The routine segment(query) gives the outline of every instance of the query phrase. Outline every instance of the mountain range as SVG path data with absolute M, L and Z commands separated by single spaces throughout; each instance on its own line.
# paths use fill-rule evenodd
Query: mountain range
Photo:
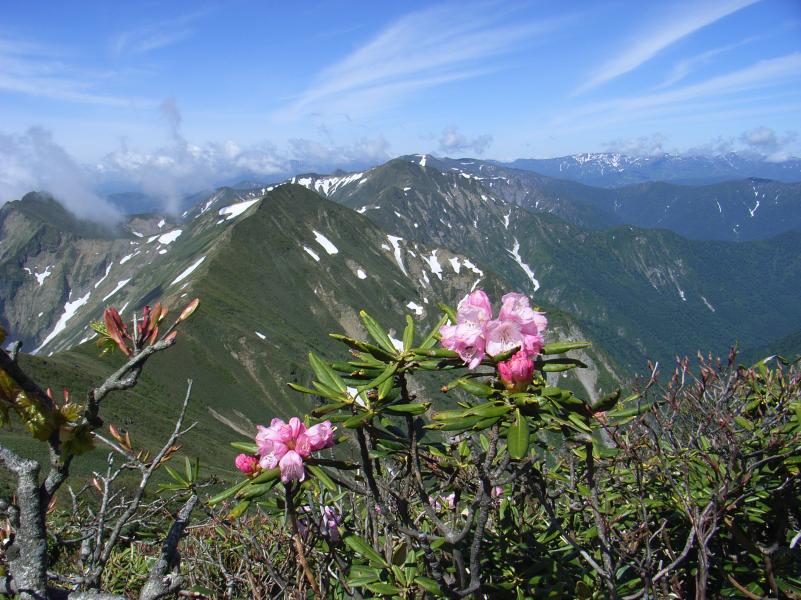
M 401 157 L 366 171 L 328 175 L 305 174 L 277 186 L 219 189 L 193 198 L 194 204 L 179 217 L 152 213 L 132 215 L 113 229 L 77 220 L 49 196 L 34 193 L 0 207 L 0 323 L 34 355 L 22 359 L 51 386 L 83 389 L 115 359 L 98 358 L 89 326 L 112 303 L 129 319 L 142 305 L 160 300 L 175 309 L 193 297 L 201 298 L 201 308 L 186 325 L 177 348 L 155 359 L 140 388 L 127 394 L 152 408 L 142 412 L 142 404 L 122 402 L 113 409 L 113 420 L 151 437 L 169 426 L 170 407 L 182 396 L 184 376 L 196 379 L 192 415 L 200 424 L 187 441 L 190 450 L 209 455 L 207 448 L 237 437 L 226 424 L 238 424 L 247 431 L 251 423 L 306 410 L 308 399 L 287 390 L 285 382 L 307 383 L 310 377 L 305 357 L 310 350 L 332 358 L 341 357 L 343 348 L 326 336 L 329 331 L 364 336 L 357 312 L 362 307 L 397 334 L 409 312 L 423 329 L 438 318 L 437 300 L 454 304 L 467 292 L 479 286 L 496 298 L 509 289 L 523 291 L 548 312 L 551 325 L 549 340 L 589 338 L 595 346 L 575 354 L 591 367 L 568 376 L 567 383 L 591 398 L 644 370 L 647 359 L 669 364 L 676 354 L 725 353 L 731 343 L 762 349 L 800 330 L 801 233 L 790 217 L 800 209 L 797 188 L 773 182 L 737 182 L 736 189 L 782 190 L 780 207 L 790 216 L 782 222 L 777 213 L 736 242 L 714 239 L 714 213 L 698 212 L 696 240 L 666 229 L 649 229 L 612 221 L 603 226 L 592 214 L 607 214 L 603 197 L 578 196 L 586 186 L 480 161 L 444 160 L 418 155 Z M 631 206 L 617 215 L 637 214 L 637 186 L 628 189 Z M 209 463 L 223 469 L 227 457 L 211 455 Z M 725 211 L 738 206 L 718 196 Z
M 789 158 L 779 161 L 771 161 L 764 157 L 734 152 L 715 155 L 699 155 L 662 153 L 651 156 L 633 156 L 611 152 L 607 153 L 586 153 L 547 159 L 520 159 L 500 164 L 514 168 L 532 171 L 543 175 L 572 180 L 601 187 L 614 187 L 651 181 L 660 181 L 691 184 L 711 183 L 735 179 L 758 178 L 789 182 L 801 181 L 801 159 Z

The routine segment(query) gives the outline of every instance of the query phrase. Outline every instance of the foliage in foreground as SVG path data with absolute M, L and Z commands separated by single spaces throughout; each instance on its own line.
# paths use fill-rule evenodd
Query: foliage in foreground
M 305 458 L 310 478 L 301 482 L 269 464 L 232 489 L 212 501 L 236 495 L 232 519 L 255 505 L 268 530 L 285 526 L 292 536 L 297 570 L 279 580 L 317 596 L 456 597 L 708 597 L 712 596 L 801 597 L 801 490 L 798 485 L 801 442 L 801 378 L 795 368 L 777 361 L 772 369 L 762 362 L 749 369 L 737 366 L 733 352 L 724 363 L 699 356 L 697 368 L 682 359 L 664 382 L 655 367 L 632 395 L 622 399 L 619 391 L 592 404 L 551 383 L 548 374 L 582 366 L 579 360 L 553 356 L 581 347 L 582 343 L 549 344 L 532 352 L 534 368 L 523 385 L 509 380 L 518 345 L 497 356 L 436 348 L 438 329 L 444 338 L 454 333 L 444 323 L 463 324 L 462 307 L 458 315 L 447 309 L 440 326 L 418 343 L 410 319 L 400 349 L 368 315 L 362 314 L 370 342 L 335 336 L 352 349 L 348 361 L 328 364 L 312 354 L 309 361 L 316 376 L 312 388 L 294 388 L 326 399 L 311 415 L 338 424 L 342 450 L 335 459 Z M 456 410 L 437 411 L 413 392 L 413 378 L 427 371 L 452 371 L 455 379 L 442 390 L 459 398 Z M 260 443 L 239 447 L 263 458 L 271 452 Z
M 507 295 L 495 320 L 487 297 L 477 292 L 464 299 L 457 312 L 443 305 L 443 318 L 433 330 L 419 336 L 410 317 L 401 340 L 395 340 L 367 314 L 361 313 L 369 341 L 334 335 L 350 349 L 342 361 L 329 362 L 311 353 L 312 385 L 290 387 L 320 400 L 309 416 L 273 421 L 252 440 L 236 444 L 241 482 L 205 501 L 205 516 L 188 525 L 200 488 L 197 465 L 188 460 L 183 473 L 166 465 L 182 426 L 155 457 L 135 453 L 126 435 L 112 428 L 107 436 L 90 427 L 91 439 L 104 441 L 128 460 L 122 467 L 142 473 L 142 490 L 155 469 L 166 468 L 172 482 L 161 486 L 163 494 L 178 495 L 135 500 L 113 487 L 120 471 L 109 457 L 108 469 L 72 495 L 72 510 L 49 516 L 49 534 L 60 542 L 42 564 L 59 566 L 58 580 L 50 568 L 48 597 L 80 597 L 80 590 L 100 590 L 141 598 L 159 571 L 170 593 L 193 597 L 436 598 L 610 598 L 801 597 L 801 375 L 796 366 L 776 358 L 743 368 L 733 352 L 725 361 L 699 356 L 696 366 L 683 358 L 665 375 L 655 365 L 625 398 L 620 391 L 591 402 L 557 386 L 561 372 L 585 366 L 566 353 L 587 346 L 585 342 L 544 343 L 545 318 L 518 294 Z M 105 338 L 133 361 L 157 340 L 150 330 L 127 338 L 109 312 Z M 6 502 L 8 547 L 2 557 L 10 575 L 4 585 L 14 585 L 14 549 L 22 532 L 16 503 Z M 449 378 L 442 397 L 427 397 L 421 380 Z M 163 544 L 165 522 L 181 506 Z M 182 537 L 182 562 L 176 548 Z M 11 406 L 25 423 L 26 414 Z

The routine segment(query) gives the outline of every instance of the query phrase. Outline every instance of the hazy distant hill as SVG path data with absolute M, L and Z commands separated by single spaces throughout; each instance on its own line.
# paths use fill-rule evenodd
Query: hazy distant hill
M 801 159 L 794 158 L 780 162 L 774 162 L 733 152 L 721 155 L 697 155 L 693 156 L 668 154 L 644 157 L 627 156 L 619 153 L 587 153 L 548 159 L 519 159 L 502 165 L 515 168 L 528 170 L 544 175 L 568 179 L 602 187 L 616 187 L 624 185 L 654 181 L 700 184 L 736 179 L 761 178 L 787 182 L 801 182 Z

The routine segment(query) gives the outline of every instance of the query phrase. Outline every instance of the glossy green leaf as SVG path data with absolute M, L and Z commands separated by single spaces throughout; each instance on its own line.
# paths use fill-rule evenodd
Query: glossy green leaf
M 406 315 L 406 326 L 404 330 L 403 337 L 403 346 L 405 352 L 411 349 L 414 341 L 414 321 L 410 315 Z
M 393 356 L 397 355 L 397 351 L 385 330 L 365 311 L 361 310 L 359 314 L 369 334 L 382 349 L 388 352 Z
M 327 364 L 318 357 L 311 351 L 308 356 L 309 362 L 319 382 L 331 389 L 336 391 L 343 392 L 347 389 L 340 376 Z
M 424 350 L 433 347 L 437 341 L 437 335 L 440 329 L 445 325 L 448 320 L 448 314 L 443 314 L 443 315 L 425 338 L 421 343 L 417 349 Z
M 507 434 L 507 447 L 510 457 L 515 460 L 519 460 L 523 458 L 528 454 L 530 435 L 529 427 L 527 419 L 522 415 L 519 409 L 516 409 L 515 422 L 509 426 Z
M 207 501 L 208 506 L 214 506 L 227 499 L 233 496 L 241 489 L 251 483 L 251 480 L 245 480 L 240 482 L 235 485 L 230 487 L 214 496 Z
M 430 408 L 431 404 L 429 401 L 424 403 L 397 404 L 388 406 L 383 410 L 391 414 L 406 415 L 419 415 L 425 413 Z
M 362 538 L 353 534 L 343 536 L 343 542 L 351 549 L 374 565 L 385 567 L 389 566 L 383 557 L 377 552 Z
M 324 469 L 316 465 L 306 463 L 306 468 L 324 487 L 330 491 L 335 492 L 339 489 L 337 486 Z
M 419 576 L 414 578 L 414 583 L 421 587 L 425 591 L 432 594 L 439 595 L 442 593 L 441 589 L 438 583 L 434 580 L 427 577 Z
M 254 455 L 258 453 L 258 448 L 257 444 L 250 442 L 231 442 L 230 444 L 233 448 L 241 451 L 245 453 Z
M 229 514 L 228 518 L 233 520 L 237 519 L 246 512 L 249 507 L 252 500 L 246 499 L 236 504 Z
M 592 343 L 588 341 L 578 341 L 574 342 L 561 342 L 546 344 L 542 349 L 540 353 L 544 355 L 561 354 L 571 350 L 586 348 L 592 346 Z

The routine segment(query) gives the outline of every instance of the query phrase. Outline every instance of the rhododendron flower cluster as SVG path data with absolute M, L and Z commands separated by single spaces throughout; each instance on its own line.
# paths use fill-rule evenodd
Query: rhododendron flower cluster
M 305 477 L 304 459 L 309 457 L 312 452 L 333 446 L 333 428 L 329 420 L 307 428 L 303 422 L 296 417 L 292 417 L 287 423 L 280 419 L 274 418 L 269 427 L 257 426 L 258 432 L 255 439 L 258 447 L 258 453 L 260 457 L 259 464 L 262 469 L 271 469 L 278 466 L 280 470 L 281 480 L 285 484 L 291 481 L 303 481 Z
M 527 297 L 518 293 L 508 293 L 502 297 L 502 305 L 497 319 L 493 319 L 492 308 L 487 294 L 481 290 L 477 290 L 464 297 L 457 307 L 457 321 L 455 325 L 446 325 L 439 329 L 442 346 L 458 353 L 471 370 L 476 368 L 487 354 L 495 356 L 516 348 L 527 358 L 531 359 L 540 353 L 544 343 L 542 334 L 547 327 L 547 320 L 544 314 L 531 308 Z

